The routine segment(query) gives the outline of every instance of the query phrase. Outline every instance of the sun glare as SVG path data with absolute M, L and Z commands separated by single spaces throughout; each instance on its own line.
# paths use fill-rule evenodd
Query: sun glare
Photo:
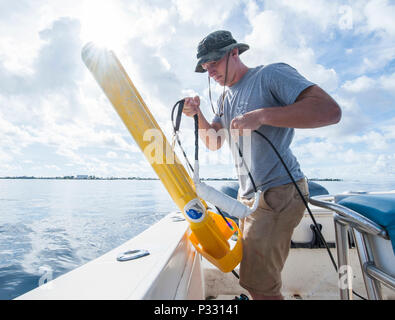
M 116 1 L 85 0 L 83 7 L 83 10 L 81 20 L 81 35 L 84 42 L 94 42 L 96 45 L 106 47 L 112 50 L 117 51 L 121 48 L 124 42 L 127 41 L 127 28 L 126 24 L 122 22 L 123 18 L 122 12 Z

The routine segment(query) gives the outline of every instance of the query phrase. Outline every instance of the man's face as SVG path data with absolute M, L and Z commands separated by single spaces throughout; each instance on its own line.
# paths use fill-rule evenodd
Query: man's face
M 228 55 L 229 54 L 225 54 L 220 60 L 216 61 L 212 61 L 205 63 L 202 64 L 203 69 L 207 70 L 208 74 L 212 78 L 218 83 L 223 86 L 225 81 L 226 69 L 226 62 Z M 229 70 L 229 66 L 228 64 L 228 68 Z M 229 80 L 229 76 L 228 79 L 226 80 Z

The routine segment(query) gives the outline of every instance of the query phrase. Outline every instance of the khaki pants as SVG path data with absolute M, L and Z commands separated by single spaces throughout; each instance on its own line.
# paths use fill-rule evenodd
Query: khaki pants
M 301 198 L 293 183 L 271 188 L 265 191 L 261 195 L 260 202 L 257 210 L 251 215 L 240 221 L 240 229 L 243 234 L 243 257 L 240 266 L 240 285 L 244 288 L 255 293 L 270 296 L 276 296 L 281 294 L 282 281 L 281 280 L 281 272 L 288 256 L 293 232 L 294 228 L 298 225 L 301 220 L 306 209 Z M 296 182 L 306 200 L 308 199 L 308 187 L 306 179 L 302 179 Z M 252 206 L 254 200 L 241 197 L 238 199 L 248 206 Z

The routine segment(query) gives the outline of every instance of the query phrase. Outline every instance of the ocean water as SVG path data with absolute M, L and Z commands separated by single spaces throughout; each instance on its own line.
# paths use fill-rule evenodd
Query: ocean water
M 44 275 L 55 278 L 109 251 L 142 232 L 169 213 L 178 210 L 160 181 L 144 180 L 0 180 L 0 299 L 12 299 L 39 286 Z M 356 181 L 319 181 L 332 194 L 347 191 L 382 191 L 395 189 L 395 183 L 363 183 Z M 210 181 L 210 184 L 219 189 L 226 181 Z

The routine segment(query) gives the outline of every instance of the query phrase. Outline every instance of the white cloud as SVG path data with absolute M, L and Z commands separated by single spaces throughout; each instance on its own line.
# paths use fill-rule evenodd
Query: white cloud
M 270 2 L 269 7 L 274 7 L 274 8 L 290 10 L 298 16 L 303 17 L 303 20 L 314 24 L 318 27 L 320 32 L 325 32 L 329 27 L 334 26 L 344 26 L 340 22 L 347 12 L 346 7 L 344 6 L 340 6 L 334 1 L 329 2 L 324 0 L 308 0 L 290 1 L 283 0 Z
M 362 76 L 352 81 L 347 81 L 341 86 L 345 89 L 352 92 L 357 92 L 364 91 L 370 89 L 375 85 L 375 81 L 372 79 L 366 76 Z
M 395 11 L 395 7 L 394 3 L 387 0 L 370 0 L 367 4 L 364 10 L 367 20 L 367 29 L 371 31 L 376 31 L 380 33 L 384 33 L 383 36 L 395 36 L 395 28 L 394 21 Z
M 235 0 L 222 1 L 200 0 L 201 1 L 189 0 L 174 0 L 173 2 L 175 5 L 182 21 L 185 22 L 192 23 L 198 26 L 207 26 L 211 28 L 221 26 L 229 16 L 231 11 L 233 10 L 235 6 L 239 5 L 239 1 Z
M 336 89 L 338 84 L 338 79 L 336 71 L 332 68 L 327 68 L 317 62 L 317 58 L 314 51 L 307 43 L 300 30 L 293 30 L 292 33 L 294 39 L 289 41 L 290 35 L 287 16 L 275 11 L 268 10 L 260 12 L 255 9 L 247 9 L 252 27 L 252 31 L 246 36 L 245 40 L 253 49 L 255 53 L 253 56 L 246 54 L 246 61 L 252 65 L 273 63 L 277 62 L 284 61 L 296 68 L 300 73 L 312 81 L 318 84 L 328 91 L 332 91 Z
M 393 93 L 395 92 L 395 73 L 394 73 L 390 75 L 384 75 L 379 78 L 380 86 L 384 89 L 389 91 Z
M 112 151 L 111 151 L 107 153 L 106 156 L 107 158 L 114 159 L 118 157 L 117 153 L 116 153 Z
M 212 114 L 208 99 L 207 76 L 194 73 L 197 43 L 206 35 L 216 29 L 230 29 L 237 40 L 250 44 L 251 49 L 242 55 L 242 59 L 250 66 L 282 61 L 293 65 L 299 72 L 331 93 L 342 107 L 344 117 L 338 125 L 312 130 L 298 130 L 294 145 L 295 151 L 308 172 L 329 176 L 341 171 L 357 174 L 359 170 L 377 174 L 378 170 L 392 172 L 390 165 L 393 157 L 388 150 L 394 150 L 394 114 L 392 110 L 395 85 L 395 79 L 391 64 L 395 58 L 394 5 L 388 0 L 364 0 L 351 2 L 314 0 L 286 1 L 178 1 L 109 1 L 73 0 L 57 3 L 47 0 L 21 0 L 16 2 L 0 1 L 0 176 L 13 172 L 28 173 L 34 167 L 58 174 L 74 174 L 86 172 L 95 175 L 154 175 L 152 171 L 118 116 L 81 61 L 80 50 L 85 41 L 101 36 L 110 42 L 142 96 L 168 137 L 171 138 L 170 109 L 176 101 L 186 95 L 200 95 L 204 114 L 211 120 Z M 205 176 L 233 174 L 233 166 L 226 152 L 217 154 L 202 153 L 202 169 Z M 183 124 L 184 146 L 193 155 L 193 134 L 187 131 L 193 124 L 192 119 L 184 118 Z M 214 105 L 223 89 L 213 83 L 212 88 Z M 223 166 L 217 165 L 220 161 L 227 163 Z
M 361 136 L 352 136 L 348 138 L 345 138 L 344 142 L 353 143 L 364 143 L 365 145 L 365 149 L 367 150 L 384 151 L 388 150 L 389 146 L 389 145 L 386 140 L 386 137 L 381 133 L 373 131 L 368 132 L 368 133 Z
M 370 90 L 374 90 L 381 89 L 387 91 L 392 94 L 395 89 L 395 73 L 388 75 L 383 75 L 378 78 L 374 79 L 364 75 L 353 80 L 346 81 L 342 86 L 342 88 L 348 91 L 353 93 L 357 93 Z

